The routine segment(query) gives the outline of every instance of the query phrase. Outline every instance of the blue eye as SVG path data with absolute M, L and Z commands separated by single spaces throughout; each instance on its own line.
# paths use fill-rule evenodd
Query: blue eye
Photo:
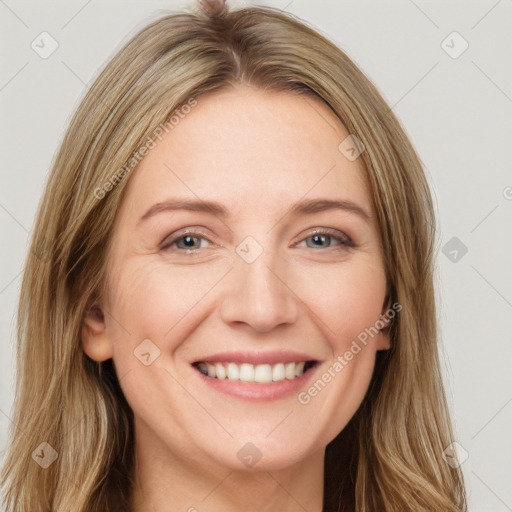
M 309 248 L 318 249 L 328 249 L 332 247 L 330 242 L 333 240 L 338 241 L 340 245 L 350 247 L 354 247 L 355 245 L 349 237 L 344 234 L 340 232 L 328 230 L 319 230 L 305 238 L 304 241 L 310 240 L 313 242 L 313 246 L 306 244 Z
M 307 247 L 315 250 L 324 249 L 335 249 L 336 245 L 344 247 L 355 247 L 354 242 L 346 235 L 340 231 L 327 229 L 318 229 L 301 241 L 306 243 Z M 211 242 L 200 232 L 189 231 L 173 237 L 169 240 L 164 240 L 161 245 L 161 250 L 172 250 L 180 252 L 186 251 L 189 252 L 195 252 L 205 248 L 201 241 Z M 311 239 L 311 245 L 306 242 Z M 338 243 L 333 245 L 333 241 Z
M 186 246 L 182 248 L 189 250 L 192 249 L 200 248 L 193 245 L 199 240 L 200 240 L 200 237 L 190 236 L 192 235 L 185 235 L 187 236 L 182 237 L 177 240 L 177 242 L 183 241 L 185 245 Z
M 160 248 L 164 250 L 169 249 L 176 244 L 177 249 L 180 249 L 188 251 L 195 251 L 201 248 L 201 240 L 208 240 L 199 233 L 195 233 L 191 232 L 177 237 L 172 239 Z M 184 243 L 180 246 L 180 242 Z

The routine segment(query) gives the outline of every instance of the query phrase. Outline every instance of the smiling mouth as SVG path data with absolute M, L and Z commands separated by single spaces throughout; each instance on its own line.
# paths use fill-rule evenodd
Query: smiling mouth
M 255 365 L 248 363 L 242 363 L 240 364 L 232 362 L 212 363 L 205 361 L 201 361 L 193 364 L 197 371 L 208 377 L 220 380 L 225 380 L 258 383 L 265 384 L 287 380 L 293 380 L 300 377 L 316 365 L 318 361 L 285 362 L 272 364 L 261 364 Z

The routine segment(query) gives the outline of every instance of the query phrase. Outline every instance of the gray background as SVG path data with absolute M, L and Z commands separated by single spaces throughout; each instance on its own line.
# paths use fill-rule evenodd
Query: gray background
M 372 79 L 402 121 L 425 166 L 435 197 L 439 228 L 439 251 L 437 259 L 439 313 L 443 369 L 468 486 L 472 512 L 512 512 L 512 403 L 512 333 L 512 274 L 510 270 L 512 247 L 512 167 L 510 155 L 512 128 L 512 0 L 450 1 L 404 0 L 385 1 L 341 1 L 273 0 L 265 3 L 301 16 L 346 51 Z M 73 0 L 65 2 L 0 0 L 1 73 L 0 78 L 0 120 L 1 170 L 0 205 L 1 245 L 0 306 L 2 356 L 0 360 L 0 458 L 4 457 L 13 393 L 14 367 L 14 315 L 29 236 L 50 164 L 70 116 L 98 69 L 135 31 L 167 9 L 193 8 L 194 2 Z M 56 52 L 44 59 L 30 47 L 45 30 L 59 43 Z M 233 8 L 252 2 L 231 1 Z M 470 47 L 460 55 L 466 40 Z

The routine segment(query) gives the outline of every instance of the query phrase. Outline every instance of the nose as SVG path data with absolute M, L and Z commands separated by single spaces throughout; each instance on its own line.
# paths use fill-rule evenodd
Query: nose
M 221 319 L 228 324 L 244 324 L 250 326 L 253 330 L 261 333 L 270 331 L 278 326 L 295 323 L 298 316 L 298 299 L 293 290 L 290 273 L 285 271 L 285 262 L 280 262 L 265 250 L 254 262 L 248 263 L 239 257 L 235 257 L 234 268 L 229 274 L 225 295 L 221 307 Z

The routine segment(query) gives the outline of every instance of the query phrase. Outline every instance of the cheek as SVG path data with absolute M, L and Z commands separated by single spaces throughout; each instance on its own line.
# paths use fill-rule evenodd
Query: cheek
M 117 275 L 110 300 L 113 305 L 111 319 L 109 323 L 109 333 L 114 343 L 117 356 L 121 357 L 123 352 L 132 351 L 145 339 L 149 339 L 163 351 L 171 353 L 186 334 L 187 326 L 191 324 L 190 320 L 204 306 L 202 302 L 225 272 L 222 262 L 216 267 L 208 265 L 208 271 L 203 271 L 194 265 L 170 266 L 160 261 L 149 261 L 146 255 L 139 259 L 135 258 L 125 264 Z
M 332 358 L 324 363 L 309 387 L 299 397 L 299 401 L 313 417 L 326 417 L 331 420 L 324 425 L 324 438 L 331 440 L 345 427 L 359 407 L 369 386 L 374 369 L 376 349 L 374 342 L 378 332 L 375 325 L 381 313 L 386 291 L 386 281 L 383 269 L 377 262 L 362 262 L 353 265 L 349 268 L 342 265 L 326 279 L 324 274 L 324 286 L 320 288 L 312 286 L 302 289 L 305 294 L 309 288 L 308 304 L 314 311 L 320 320 L 317 324 L 322 330 L 332 352 Z
M 347 265 L 343 264 L 315 269 L 300 278 L 300 286 L 298 295 L 318 319 L 317 324 L 328 340 L 334 352 L 344 352 L 351 341 L 367 328 L 373 326 L 381 314 L 386 291 L 386 281 L 383 267 L 376 261 L 362 258 Z
M 190 266 L 173 267 L 164 263 L 159 259 L 152 260 L 146 255 L 126 261 L 113 278 L 109 302 L 112 306 L 107 325 L 108 333 L 113 345 L 114 352 L 113 359 L 123 392 L 131 408 L 144 418 L 152 418 L 155 410 L 162 411 L 161 397 L 172 391 L 174 398 L 167 406 L 171 409 L 181 402 L 177 399 L 182 389 L 166 371 L 175 351 L 187 336 L 203 304 L 201 300 L 218 280 L 216 271 L 207 275 L 198 271 L 198 267 Z M 186 395 L 180 399 L 186 401 Z

